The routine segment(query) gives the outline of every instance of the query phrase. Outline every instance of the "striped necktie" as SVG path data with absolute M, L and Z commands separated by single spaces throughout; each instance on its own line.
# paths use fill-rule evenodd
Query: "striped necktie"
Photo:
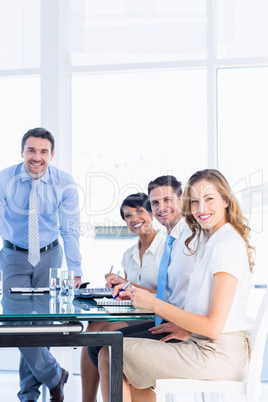
M 39 180 L 31 180 L 31 190 L 29 196 L 29 209 L 28 232 L 28 260 L 31 265 L 35 267 L 39 263 L 40 259 L 39 231 L 38 218 L 38 202 L 37 187 L 39 183 Z
M 164 300 L 166 287 L 167 275 L 168 267 L 169 265 L 171 252 L 172 248 L 172 244 L 175 239 L 172 235 L 168 235 L 167 236 L 164 249 L 159 268 L 158 276 L 157 289 L 157 298 L 163 300 Z M 155 318 L 155 325 L 160 325 L 163 319 L 156 315 Z

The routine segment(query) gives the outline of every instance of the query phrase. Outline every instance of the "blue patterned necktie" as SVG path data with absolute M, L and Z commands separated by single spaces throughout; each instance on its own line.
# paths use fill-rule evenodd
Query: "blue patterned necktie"
M 29 209 L 28 232 L 28 260 L 31 265 L 35 267 L 40 260 L 40 252 L 39 237 L 38 214 L 38 204 L 37 187 L 39 183 L 39 180 L 31 180 L 31 190 L 29 196 Z
M 170 257 L 172 248 L 172 244 L 175 239 L 175 238 L 170 235 L 167 235 L 167 236 L 164 249 L 159 268 L 158 276 L 157 289 L 157 298 L 163 300 L 164 300 L 166 287 L 167 276 L 167 272 L 170 260 Z M 156 315 L 155 318 L 155 325 L 160 325 L 163 319 Z

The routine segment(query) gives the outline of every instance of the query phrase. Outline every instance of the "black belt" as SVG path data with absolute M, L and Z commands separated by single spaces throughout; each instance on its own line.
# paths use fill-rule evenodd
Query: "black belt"
M 25 249 L 17 246 L 13 244 L 7 240 L 3 240 L 3 247 L 8 247 L 6 248 L 12 249 L 18 251 L 28 252 L 28 249 Z M 58 239 L 57 239 L 50 244 L 40 249 L 40 253 L 48 250 L 58 245 L 59 243 Z

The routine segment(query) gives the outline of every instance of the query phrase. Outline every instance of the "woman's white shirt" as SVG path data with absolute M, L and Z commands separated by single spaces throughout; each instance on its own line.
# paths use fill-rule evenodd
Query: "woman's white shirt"
M 163 252 L 165 243 L 166 235 L 161 229 L 156 235 L 148 249 L 145 252 L 142 259 L 142 264 L 141 266 L 139 251 L 139 241 L 133 246 L 125 251 L 123 258 L 121 263 L 123 268 L 127 275 L 127 279 L 134 283 L 147 288 L 153 289 L 157 290 L 157 282 L 159 266 Z
M 189 286 L 185 304 L 185 310 L 196 314 L 208 316 L 210 305 L 210 301 L 213 277 L 214 274 L 220 272 L 226 272 L 237 278 L 238 282 L 232 306 L 222 332 L 226 332 L 246 330 L 251 330 L 253 322 L 247 315 L 247 310 L 249 294 L 252 284 L 247 252 L 245 242 L 232 226 L 229 222 L 223 226 L 208 239 L 207 243 L 203 242 L 200 247 L 193 273 L 191 274 Z

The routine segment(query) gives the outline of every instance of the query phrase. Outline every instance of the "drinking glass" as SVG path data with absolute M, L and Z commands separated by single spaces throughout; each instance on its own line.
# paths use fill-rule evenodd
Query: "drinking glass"
M 60 298 L 60 313 L 63 314 L 73 314 L 74 312 L 74 306 L 72 302 L 72 299 L 70 299 L 63 297 L 64 298 Z
M 49 273 L 49 282 L 50 296 L 53 297 L 59 297 L 61 292 L 61 268 L 50 268 Z
M 61 274 L 61 296 L 66 299 L 71 300 L 74 298 L 74 271 L 62 271 Z

